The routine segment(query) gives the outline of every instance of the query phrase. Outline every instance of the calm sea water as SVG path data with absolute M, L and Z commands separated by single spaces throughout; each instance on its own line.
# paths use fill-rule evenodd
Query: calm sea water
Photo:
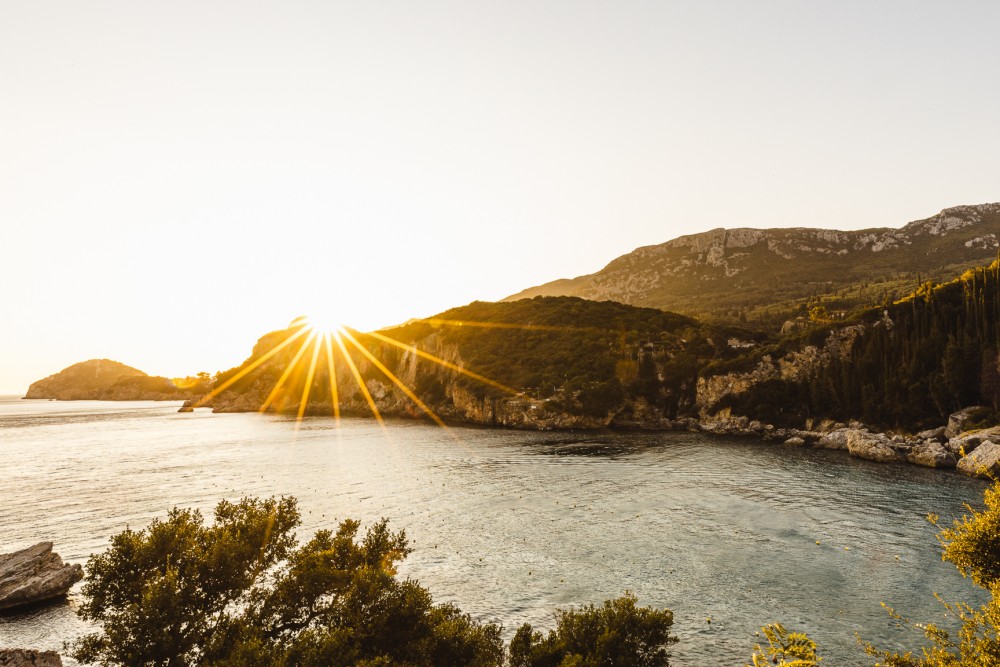
M 408 532 L 415 550 L 401 571 L 429 588 L 438 601 L 452 601 L 477 618 L 502 622 L 509 635 L 520 622 L 551 628 L 554 609 L 604 600 L 632 589 L 644 604 L 674 609 L 678 643 L 672 665 L 742 665 L 749 659 L 758 625 L 776 620 L 814 635 L 830 665 L 867 665 L 855 642 L 855 632 L 886 646 L 915 645 L 921 637 L 890 622 L 879 604 L 882 600 L 913 619 L 943 621 L 943 610 L 931 594 L 977 601 L 970 583 L 944 562 L 925 514 L 935 511 L 947 520 L 961 513 L 963 502 L 981 503 L 984 484 L 949 472 L 863 462 L 835 452 L 803 450 L 745 440 L 721 440 L 688 433 L 539 433 L 459 428 L 447 431 L 421 423 L 391 422 L 385 432 L 370 420 L 348 420 L 337 430 L 330 419 L 307 419 L 297 431 L 293 419 L 249 414 L 176 413 L 179 404 L 27 401 L 0 398 L 0 552 L 51 539 L 65 560 L 79 562 L 108 546 L 110 536 L 128 526 L 141 527 L 173 506 L 197 507 L 209 513 L 217 501 L 249 495 L 295 495 L 305 518 L 300 538 L 349 516 L 370 522 L 384 516 Z M 88 629 L 73 613 L 80 600 L 72 594 L 68 603 L 0 620 L 0 645 L 55 649 Z

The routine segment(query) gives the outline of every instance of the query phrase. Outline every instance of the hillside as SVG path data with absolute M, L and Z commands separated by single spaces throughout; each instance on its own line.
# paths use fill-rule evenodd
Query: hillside
M 118 362 L 106 359 L 94 359 L 75 364 L 53 375 L 33 383 L 24 398 L 31 399 L 86 400 L 178 400 L 204 393 L 207 389 L 207 378 L 200 379 L 192 378 L 187 382 L 177 382 L 164 377 L 150 376 L 137 369 Z
M 332 345 L 339 409 L 346 414 L 372 414 L 369 396 L 380 414 L 415 416 L 425 413 L 414 397 L 444 420 L 534 428 L 627 425 L 661 427 L 693 411 L 698 368 L 711 359 L 728 358 L 740 353 L 726 341 L 753 335 L 740 330 L 711 329 L 690 318 L 658 310 L 565 297 L 546 297 L 510 303 L 475 303 L 399 327 L 366 334 L 352 330 L 340 336 L 344 349 Z M 263 336 L 243 365 L 221 374 L 206 403 L 221 411 L 267 410 L 287 413 L 331 414 L 333 401 L 325 347 L 313 371 L 308 370 L 315 351 L 303 322 L 297 320 L 289 328 Z
M 758 433 L 764 425 L 808 431 L 826 423 L 861 421 L 874 427 L 915 431 L 944 424 L 952 412 L 977 404 L 1000 410 L 1000 263 L 993 263 L 939 286 L 929 282 L 904 299 L 845 318 L 815 317 L 806 328 L 776 337 L 730 326 L 712 325 L 666 311 L 570 297 L 539 297 L 511 302 L 475 303 L 399 327 L 371 333 L 346 331 L 324 344 L 302 320 L 261 338 L 247 362 L 218 376 L 215 387 L 203 402 L 219 411 L 265 411 L 304 415 L 340 413 L 427 417 L 437 420 L 528 428 L 689 427 L 696 421 L 709 430 Z
M 597 273 L 548 283 L 505 298 L 505 302 L 538 296 L 566 295 L 596 300 L 612 300 L 633 305 L 664 309 L 704 318 L 754 322 L 777 329 L 790 316 L 821 304 L 829 311 L 842 313 L 905 296 L 924 280 L 946 281 L 970 267 L 990 263 L 1000 246 L 1000 203 L 949 208 L 927 219 L 912 222 L 899 229 L 885 228 L 851 231 L 802 228 L 782 229 L 719 229 L 678 238 L 659 245 L 643 247 L 614 260 Z
M 943 425 L 950 413 L 969 406 L 983 406 L 985 419 L 996 420 L 998 416 L 988 412 L 1000 410 L 1000 259 L 989 266 L 972 268 L 956 279 L 940 285 L 927 282 L 915 292 L 883 308 L 870 309 L 849 322 L 822 322 L 770 345 L 761 346 L 740 360 L 715 362 L 702 369 L 699 385 L 699 401 L 703 417 L 715 414 L 738 415 L 779 425 L 799 427 L 826 419 L 845 421 L 859 419 L 870 425 L 911 431 Z

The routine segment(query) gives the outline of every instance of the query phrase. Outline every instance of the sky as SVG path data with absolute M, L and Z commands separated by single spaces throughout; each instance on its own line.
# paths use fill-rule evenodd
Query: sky
M 30 383 L 86 358 L 109 358 L 167 377 L 224 370 L 245 360 L 258 337 L 308 313 L 364 329 L 394 324 L 476 300 L 495 300 L 548 280 L 590 273 L 636 247 L 718 227 L 897 227 L 954 205 L 1000 201 L 1000 39 L 1000 3 L 893 1 L 493 1 L 100 1 L 0 0 L 0 393 L 23 393 Z

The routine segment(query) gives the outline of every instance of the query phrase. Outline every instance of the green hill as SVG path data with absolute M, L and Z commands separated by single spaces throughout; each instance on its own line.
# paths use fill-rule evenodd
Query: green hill
M 177 381 L 162 377 L 150 376 L 139 370 L 116 361 L 105 359 L 94 359 L 75 364 L 53 375 L 33 383 L 28 389 L 25 398 L 31 399 L 86 400 L 181 400 L 205 393 L 207 389 L 208 378 L 190 378 L 185 381 Z
M 728 344 L 729 338 L 754 338 L 744 330 L 707 327 L 688 317 L 662 311 L 568 297 L 545 297 L 511 303 L 474 303 L 395 328 L 369 333 L 350 331 L 340 337 L 349 358 L 332 344 L 339 409 L 348 414 L 371 414 L 366 391 L 381 414 L 416 415 L 423 413 L 415 398 L 445 420 L 536 428 L 623 425 L 664 426 L 668 421 L 693 413 L 698 369 L 710 359 L 727 358 L 740 353 Z M 207 403 L 221 411 L 268 410 L 293 413 L 330 414 L 333 400 L 325 346 L 313 371 L 308 370 L 315 350 L 301 320 L 287 329 L 264 335 L 245 364 L 221 374 Z

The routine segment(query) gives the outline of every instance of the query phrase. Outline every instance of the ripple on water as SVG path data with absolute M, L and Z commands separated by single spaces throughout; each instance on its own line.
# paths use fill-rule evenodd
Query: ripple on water
M 892 646 L 919 641 L 889 623 L 878 603 L 883 600 L 915 619 L 941 619 L 934 590 L 948 598 L 969 599 L 969 583 L 939 557 L 932 527 L 922 518 L 930 511 L 950 518 L 981 497 L 984 484 L 949 473 L 858 461 L 834 452 L 794 449 L 746 440 L 712 440 L 696 434 L 536 433 L 479 429 L 451 429 L 457 440 L 431 425 L 393 421 L 386 434 L 369 420 L 346 420 L 340 432 L 326 419 L 307 419 L 297 433 L 291 420 L 248 414 L 176 413 L 176 404 L 0 401 L 0 446 L 7 483 L 0 489 L 0 515 L 5 551 L 50 538 L 64 557 L 77 562 L 106 547 L 110 536 L 128 525 L 139 528 L 177 504 L 209 512 L 219 499 L 253 495 L 296 495 L 303 515 L 302 536 L 351 516 L 368 523 L 389 516 L 392 527 L 405 528 L 415 550 L 401 571 L 425 584 L 439 601 L 453 601 L 478 618 L 503 622 L 508 636 L 522 622 L 549 628 L 556 608 L 601 601 L 631 589 L 642 603 L 673 608 L 680 638 L 672 665 L 744 664 L 760 624 L 777 620 L 814 633 L 831 665 L 863 664 L 853 633 Z M 78 601 L 73 595 L 68 603 L 0 620 L 0 643 L 59 649 L 63 640 L 88 630 L 72 613 Z

